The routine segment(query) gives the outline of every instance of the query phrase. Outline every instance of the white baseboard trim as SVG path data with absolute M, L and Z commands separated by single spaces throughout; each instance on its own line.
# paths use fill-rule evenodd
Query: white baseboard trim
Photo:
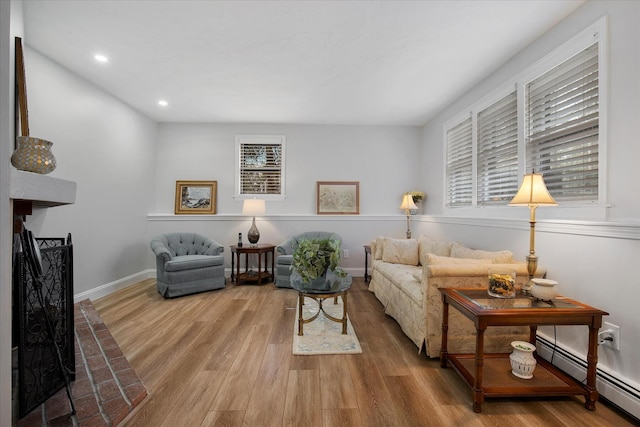
M 140 272 L 110 283 L 105 284 L 90 290 L 74 295 L 74 303 L 87 299 L 94 300 L 108 295 L 114 292 L 125 288 L 147 279 L 156 277 L 156 268 Z M 364 277 L 364 268 L 354 268 L 352 269 L 344 269 L 353 277 Z M 231 273 L 231 268 L 225 268 L 225 276 L 230 279 Z
M 105 284 L 87 291 L 74 295 L 74 303 L 87 299 L 94 300 L 110 294 L 118 290 L 126 288 L 139 282 L 155 276 L 156 272 L 155 269 L 143 271 L 123 278 L 113 282 Z
M 596 376 L 596 386 L 600 395 L 636 419 L 640 420 L 640 386 L 627 378 L 622 377 L 619 373 L 611 372 L 602 367 L 598 366 Z M 577 380 L 583 382 L 586 378 L 586 373 L 587 363 L 584 357 L 553 343 L 553 337 L 547 337 L 546 335 L 538 333 L 536 346 L 538 355 L 549 362 L 553 356 L 553 364 Z

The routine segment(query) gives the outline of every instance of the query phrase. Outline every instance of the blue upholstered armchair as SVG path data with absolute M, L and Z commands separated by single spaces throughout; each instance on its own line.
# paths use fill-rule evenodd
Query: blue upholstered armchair
M 278 254 L 276 261 L 276 268 L 275 283 L 277 287 L 291 288 L 290 281 L 292 259 L 293 252 L 298 242 L 303 239 L 322 238 L 322 239 L 326 238 L 336 240 L 342 243 L 342 239 L 340 235 L 332 232 L 318 231 L 310 231 L 301 233 L 289 238 L 276 247 Z
M 224 288 L 225 284 L 223 246 L 210 238 L 193 233 L 168 233 L 156 237 L 151 241 L 150 246 L 156 257 L 157 275 L 157 291 L 166 298 L 170 298 L 205 291 Z

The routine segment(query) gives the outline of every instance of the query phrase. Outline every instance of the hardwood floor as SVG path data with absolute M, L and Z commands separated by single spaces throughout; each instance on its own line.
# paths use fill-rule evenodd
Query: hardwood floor
M 222 290 L 166 300 L 157 293 L 154 280 L 148 280 L 92 302 L 147 389 L 148 396 L 123 424 L 127 426 L 367 426 L 544 426 L 618 426 L 633 425 L 632 421 L 600 402 L 593 413 L 583 408 L 584 398 L 509 399 L 487 400 L 480 415 L 473 412 L 470 391 L 453 370 L 440 368 L 438 360 L 419 355 L 415 346 L 403 333 L 395 321 L 383 313 L 383 308 L 361 278 L 356 278 L 349 297 L 349 316 L 363 348 L 363 354 L 294 356 L 291 352 L 296 300 L 295 290 L 277 288 L 272 284 L 260 286 L 236 286 L 230 283 Z

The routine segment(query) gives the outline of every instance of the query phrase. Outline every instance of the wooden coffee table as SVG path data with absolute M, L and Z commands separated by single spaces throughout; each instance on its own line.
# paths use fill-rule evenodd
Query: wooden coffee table
M 481 412 L 481 405 L 485 398 L 500 397 L 585 395 L 585 408 L 593 411 L 599 396 L 596 387 L 597 345 L 598 331 L 602 324 L 602 317 L 608 313 L 568 298 L 560 296 L 549 302 L 539 301 L 519 293 L 516 298 L 508 299 L 489 297 L 486 289 L 465 289 L 445 288 L 441 289 L 443 303 L 441 365 L 445 369 L 449 362 L 472 389 L 474 412 Z M 589 342 L 588 347 L 586 384 L 580 383 L 551 364 L 536 355 L 537 363 L 533 379 L 526 380 L 518 378 L 511 374 L 509 354 L 484 354 L 484 333 L 488 326 L 516 326 L 530 326 L 530 342 L 535 344 L 537 325 L 588 325 Z M 477 332 L 475 354 L 451 354 L 447 352 L 449 306 L 452 306 L 475 323 Z

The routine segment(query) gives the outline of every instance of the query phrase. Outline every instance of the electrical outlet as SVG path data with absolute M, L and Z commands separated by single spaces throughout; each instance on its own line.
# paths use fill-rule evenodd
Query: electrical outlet
M 348 259 L 349 257 L 349 250 L 345 249 L 344 251 L 343 249 L 343 258 Z
M 620 350 L 620 327 L 616 325 L 606 322 L 604 322 L 603 326 L 600 330 L 598 336 L 601 344 L 612 348 L 616 350 Z

